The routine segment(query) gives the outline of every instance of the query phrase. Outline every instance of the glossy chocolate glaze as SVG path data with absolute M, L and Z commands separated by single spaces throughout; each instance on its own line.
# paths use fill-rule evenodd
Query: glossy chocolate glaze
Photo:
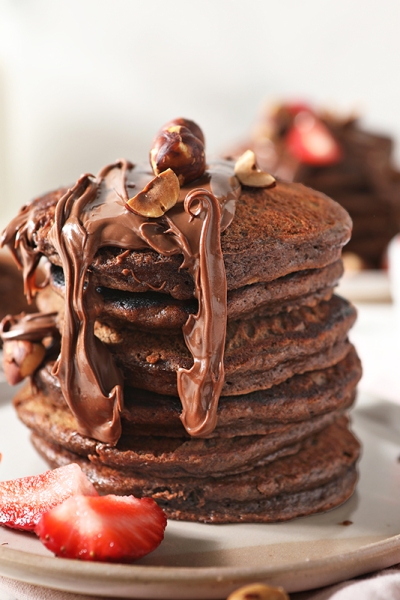
M 90 267 L 99 249 L 106 246 L 117 247 L 130 251 L 150 248 L 164 255 L 183 254 L 182 267 L 189 271 L 195 281 L 195 293 L 199 306 L 197 315 L 190 315 L 183 328 L 183 334 L 194 361 L 193 368 L 178 370 L 178 389 L 183 409 L 181 417 L 184 426 L 191 435 L 206 435 L 214 429 L 219 395 L 224 381 L 223 358 L 226 329 L 226 279 L 219 234 L 232 222 L 240 186 L 233 173 L 233 164 L 224 160 L 213 164 L 201 178 L 182 188 L 178 203 L 162 217 L 151 219 L 134 214 L 125 208 L 127 200 L 145 187 L 154 176 L 149 168 L 123 160 L 103 168 L 97 176 L 85 175 L 59 199 L 49 236 L 61 259 L 66 285 L 66 306 L 60 354 L 54 367 L 63 395 L 79 423 L 80 433 L 113 445 L 117 443 L 121 433 L 120 413 L 123 407 L 123 375 L 114 363 L 107 349 L 94 335 L 94 322 L 102 309 L 102 297 L 91 280 Z M 35 271 L 41 257 L 40 249 L 35 246 L 35 231 L 41 225 L 34 221 L 29 205 L 24 207 L 3 233 L 2 244 L 8 246 L 22 268 L 26 293 L 31 298 L 36 291 Z

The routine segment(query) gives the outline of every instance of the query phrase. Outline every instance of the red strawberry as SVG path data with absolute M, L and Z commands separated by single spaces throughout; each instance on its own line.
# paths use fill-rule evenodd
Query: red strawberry
M 129 562 L 143 556 L 156 549 L 164 538 L 164 531 L 167 523 L 164 511 L 150 498 L 139 499 L 133 496 L 123 496 L 107 495 L 98 497 L 78 496 L 72 497 L 43 515 L 35 530 L 43 544 L 58 556 L 93 561 Z
M 299 161 L 308 164 L 319 166 L 333 164 L 339 161 L 342 157 L 342 153 L 339 145 L 325 124 L 316 118 L 311 112 L 303 111 L 296 116 L 293 125 L 290 129 L 286 137 L 286 143 L 288 151 Z
M 73 495 L 78 494 L 97 496 L 97 491 L 77 464 L 71 464 L 57 469 L 47 471 L 41 474 L 8 481 L 0 482 L 0 524 L 13 528 L 32 531 L 39 521 L 42 514 Z

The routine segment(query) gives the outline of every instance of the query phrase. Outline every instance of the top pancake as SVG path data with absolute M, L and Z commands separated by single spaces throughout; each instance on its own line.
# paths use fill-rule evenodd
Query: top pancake
M 290 273 L 308 269 L 319 269 L 338 260 L 343 246 L 350 238 L 352 225 L 350 217 L 344 209 L 326 196 L 299 184 L 278 182 L 274 188 L 244 188 L 237 203 L 235 217 L 230 225 L 220 236 L 226 272 L 228 290 L 234 290 L 250 284 L 273 281 Z M 180 255 L 164 256 L 152 250 L 133 251 L 125 252 L 119 248 L 106 247 L 99 250 L 91 267 L 95 284 L 114 289 L 139 292 L 145 292 L 150 288 L 160 289 L 178 299 L 192 299 L 194 292 L 194 284 L 187 270 L 180 268 L 183 259 Z M 53 225 L 55 207 L 59 199 L 66 190 L 62 189 L 38 198 L 33 202 L 33 218 L 37 225 L 33 236 L 34 244 L 54 265 L 61 265 L 61 261 L 47 234 Z

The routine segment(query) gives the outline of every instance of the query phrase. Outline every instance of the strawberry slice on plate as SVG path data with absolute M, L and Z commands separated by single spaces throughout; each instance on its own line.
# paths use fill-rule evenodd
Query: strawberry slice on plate
M 74 496 L 42 515 L 35 531 L 44 545 L 58 556 L 93 561 L 130 562 L 143 556 L 156 549 L 164 538 L 164 533 L 167 522 L 164 511 L 150 498 L 139 499 L 133 496 L 106 495 L 94 497 L 84 496 Z
M 39 521 L 42 514 L 75 494 L 98 496 L 97 491 L 78 465 L 74 463 L 56 469 L 47 471 L 39 475 L 31 476 L 8 481 L 0 482 L 0 524 L 13 528 L 29 531 L 34 531 L 35 527 Z
M 337 163 L 342 157 L 342 152 L 338 143 L 325 124 L 316 117 L 310 111 L 301 111 L 296 116 L 292 126 L 289 130 L 286 137 L 286 146 L 288 150 L 294 158 L 303 163 L 318 166 L 328 165 Z

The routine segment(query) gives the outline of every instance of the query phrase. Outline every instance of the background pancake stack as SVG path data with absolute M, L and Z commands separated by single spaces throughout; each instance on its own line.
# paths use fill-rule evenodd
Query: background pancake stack
M 181 331 L 189 315 L 198 311 L 194 284 L 178 253 L 167 257 L 152 250 L 128 250 L 112 247 L 100 248 L 89 269 L 100 299 L 94 328 L 96 337 L 109 352 L 109 365 L 114 362 L 124 375 L 124 406 L 121 413 L 122 435 L 115 445 L 80 433 L 79 424 L 64 400 L 59 381 L 52 372 L 59 344 L 56 335 L 44 361 L 32 376 L 32 381 L 15 397 L 15 406 L 21 420 L 32 430 L 33 444 L 52 467 L 76 461 L 101 492 L 153 496 L 171 518 L 215 523 L 279 521 L 330 509 L 345 501 L 354 491 L 359 444 L 348 428 L 347 412 L 355 398 L 355 389 L 361 374 L 360 362 L 347 336 L 356 316 L 352 305 L 332 293 L 342 273 L 341 251 L 351 234 L 351 221 L 345 210 L 327 197 L 298 184 L 277 183 L 271 188 L 242 187 L 232 224 L 220 235 L 227 280 L 227 332 L 224 361 L 225 375 L 215 429 L 203 437 L 190 437 L 180 420 L 181 404 L 177 389 L 177 370 L 191 368 L 193 361 Z M 42 313 L 57 312 L 57 324 L 62 332 L 66 291 L 61 259 L 48 234 L 53 226 L 56 207 L 65 189 L 37 199 L 29 208 L 31 247 L 51 263 L 50 285 L 37 297 Z
M 34 303 L 29 305 L 24 294 L 22 279 L 17 267 L 8 252 L 4 251 L 0 251 L 0 319 L 2 319 L 7 315 L 13 313 L 18 313 L 23 311 L 28 312 L 33 312 L 37 309 Z M 0 347 L 2 343 L 0 338 Z
M 341 204 L 349 213 L 353 221 L 352 237 L 346 249 L 346 265 L 353 270 L 382 268 L 386 263 L 386 254 L 388 243 L 400 229 L 400 173 L 393 165 L 393 142 L 391 138 L 365 130 L 356 117 L 342 118 L 331 113 L 313 110 L 309 105 L 289 103 L 267 108 L 261 116 L 245 146 L 253 148 L 262 167 L 287 180 L 300 182 L 326 194 Z

